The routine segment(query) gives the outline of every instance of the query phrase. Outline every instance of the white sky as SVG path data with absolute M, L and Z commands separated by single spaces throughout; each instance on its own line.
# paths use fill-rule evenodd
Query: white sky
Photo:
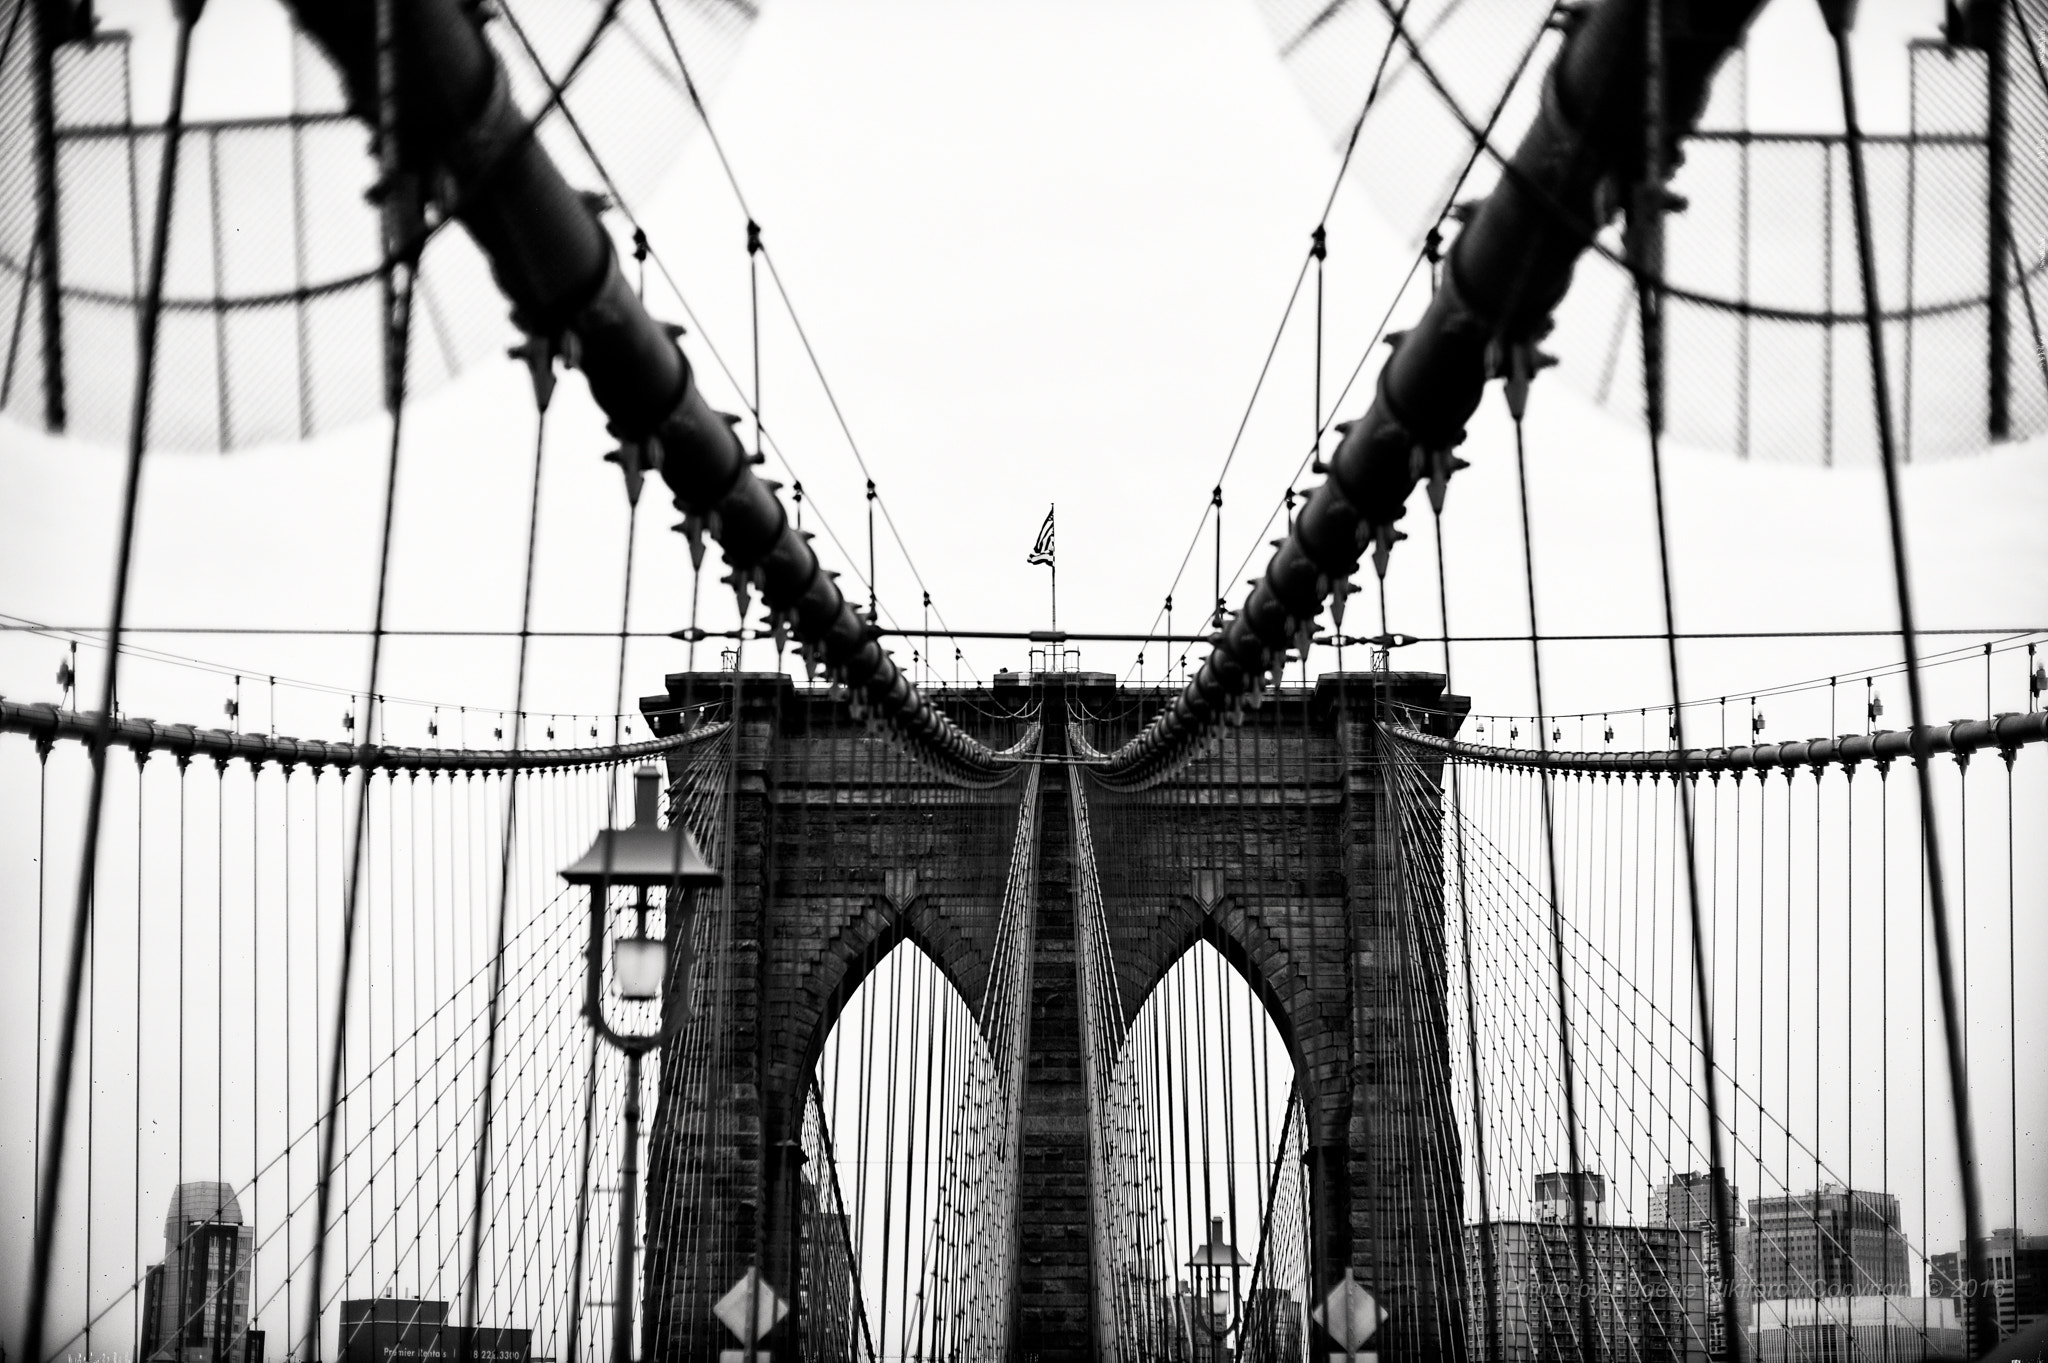
M 1334 154 L 1291 85 L 1252 6 L 1236 3 L 1088 6 L 790 3 L 769 6 L 715 106 L 721 133 L 884 496 L 944 616 L 961 628 L 1043 625 L 1046 575 L 1021 560 L 1048 502 L 1061 502 L 1062 623 L 1071 629 L 1145 629 L 1158 609 L 1221 463 L 1334 168 Z M 301 445 L 215 458 L 167 454 L 148 466 L 131 623 L 359 627 L 369 622 L 382 431 L 372 424 Z M 1681 626 L 1693 629 L 1887 627 L 1893 620 L 1876 475 L 1767 465 L 1674 448 L 1671 463 Z M 520 374 L 493 364 L 413 408 L 399 507 L 391 621 L 398 626 L 514 627 L 530 406 Z M 1529 420 L 1539 580 L 1546 631 L 1649 629 L 1658 623 L 1642 439 L 1555 382 L 1540 385 Z M 2048 596 L 2048 466 L 2029 448 L 1909 472 L 1910 535 L 1925 625 L 2034 625 Z M 12 613 L 72 625 L 104 619 L 119 470 L 113 451 L 41 439 L 11 426 L 0 434 L 0 599 Z M 539 571 L 540 625 L 611 629 L 618 607 L 620 498 L 601 426 L 572 377 L 556 402 Z M 643 209 L 654 240 L 729 359 L 744 374 L 747 327 L 742 221 L 703 138 L 689 138 L 669 190 Z M 1448 509 L 1453 620 L 1467 633 L 1521 628 L 1511 462 L 1497 398 L 1477 417 Z M 861 481 L 786 325 L 771 314 L 764 341 L 768 420 L 855 560 L 864 557 Z M 1309 405 L 1310 330 L 1296 319 L 1226 484 L 1225 572 L 1243 557 L 1300 455 Z M 1354 187 L 1331 218 L 1326 394 L 1355 363 L 1408 259 Z M 510 645 L 404 642 L 390 650 L 388 693 L 495 709 L 511 699 Z M 1830 645 L 1714 645 L 1688 650 L 1689 691 L 1709 695 L 1886 661 L 1896 650 L 1869 640 Z M 1654 649 L 1559 645 L 1551 654 L 1552 710 L 1637 706 L 1664 695 Z M 358 687 L 361 641 L 154 640 L 235 667 Z M 531 710 L 610 710 L 612 645 L 601 641 L 541 647 Z M 664 508 L 648 508 L 633 623 L 667 630 L 687 621 L 687 561 Z M 1394 629 L 1437 632 L 1425 509 L 1419 501 L 1388 587 Z M 218 714 L 223 683 L 136 667 L 127 709 L 199 721 Z M 1525 650 L 1472 648 L 1463 675 L 1482 710 L 1526 709 Z M 0 693 L 46 696 L 57 648 L 10 639 L 0 663 Z M 882 599 L 905 624 L 918 620 L 916 588 L 883 534 Z M 628 696 L 683 662 L 681 644 L 635 645 Z M 1865 25 L 1929 29 L 1933 6 L 1875 6 Z M 331 734 L 340 707 L 309 699 L 281 725 Z M 1207 597 L 1212 549 L 1202 544 L 1178 593 L 1183 604 Z M 970 645 L 975 671 L 1023 665 L 1019 646 Z M 1126 671 L 1134 649 L 1085 647 L 1083 665 Z M 694 343 L 713 401 L 739 406 Z M 1871 59 L 1874 86 L 1901 61 Z

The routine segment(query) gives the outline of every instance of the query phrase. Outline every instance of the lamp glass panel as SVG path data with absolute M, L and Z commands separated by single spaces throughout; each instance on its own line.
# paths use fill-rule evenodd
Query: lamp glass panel
M 635 937 L 618 940 L 614 948 L 614 966 L 619 997 L 629 1001 L 651 1001 L 660 998 L 667 969 L 667 945 L 664 939 Z

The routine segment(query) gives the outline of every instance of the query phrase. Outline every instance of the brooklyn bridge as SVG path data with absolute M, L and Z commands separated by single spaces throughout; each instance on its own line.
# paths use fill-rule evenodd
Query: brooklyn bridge
M 0 1107 L 0 1356 L 35 1363 L 724 1363 L 728 1360 L 1897 1360 L 2038 1358 L 2048 1347 L 2048 1072 L 2032 1049 L 2048 1024 L 2047 546 L 2048 2 L 1857 7 L 1846 0 L 1359 0 L 983 9 L 702 0 L 6 0 L 0 7 L 0 539 Z M 1171 212 L 1127 236 L 1063 202 L 1027 173 L 989 200 L 1011 254 L 977 253 L 976 170 L 918 169 L 935 208 L 863 238 L 857 199 L 816 212 L 869 249 L 913 253 L 933 295 L 1013 300 L 984 333 L 829 335 L 811 301 L 863 281 L 777 262 L 790 227 L 744 189 L 830 179 L 848 154 L 748 126 L 802 84 L 851 126 L 913 98 L 920 138 L 1007 81 L 1043 97 L 956 137 L 974 160 L 1083 154 L 1107 108 L 1251 174 L 1305 107 L 1328 137 L 1278 281 L 1293 284 L 1250 393 L 1098 336 L 1110 315 L 1030 319 L 1034 294 L 1128 285 L 1150 313 L 1251 272 L 1250 257 L 1179 262 Z M 914 454 L 855 441 L 841 353 L 863 377 L 912 352 L 1013 389 L 966 430 L 943 394 L 877 420 Z M 1125 457 L 1161 407 L 1191 404 L 1226 447 Z M 1181 203 L 1163 150 L 1102 153 L 1122 193 Z M 1064 393 L 996 335 L 1062 336 Z M 1205 184 L 1194 216 L 1229 224 L 1267 209 Z M 1362 274 L 1352 213 L 1392 245 Z M 919 146 L 866 139 L 878 175 Z

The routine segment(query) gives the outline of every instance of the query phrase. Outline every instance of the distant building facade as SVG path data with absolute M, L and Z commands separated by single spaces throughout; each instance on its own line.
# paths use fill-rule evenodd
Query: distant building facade
M 246 1224 L 232 1187 L 222 1182 L 187 1182 L 176 1188 L 165 1220 L 165 1260 L 146 1271 L 139 1356 L 154 1363 L 243 1363 L 250 1351 L 250 1306 L 254 1292 L 255 1228 Z
M 1986 1282 L 1974 1291 L 1967 1282 L 1967 1267 L 1961 1250 L 1930 1256 L 1928 1294 L 1952 1302 L 1968 1329 L 1986 1302 L 1991 1303 L 2001 1339 L 2026 1329 L 2048 1317 L 2048 1235 L 2026 1235 L 2014 1228 L 2000 1228 L 1982 1239 Z
M 1826 1298 L 1764 1299 L 1754 1302 L 1753 1354 L 1758 1363 L 1808 1363 L 1812 1360 L 1885 1360 L 1891 1363 L 1948 1363 L 1968 1357 L 1961 1317 L 1951 1300 L 1921 1296 L 1867 1294 Z
M 388 1297 L 372 1299 L 351 1299 L 342 1301 L 338 1352 L 342 1363 L 527 1363 L 531 1352 L 530 1328 L 468 1327 L 448 1323 L 449 1305 L 441 1301 Z
M 1573 1189 L 1573 1176 L 1568 1172 L 1540 1173 L 1535 1180 L 1536 1220 L 1543 1222 L 1575 1223 L 1577 1218 L 1576 1204 L 1583 1206 L 1588 1226 L 1604 1224 L 1607 1183 L 1604 1176 L 1588 1171 L 1580 1171 L 1575 1199 Z
M 1715 1208 L 1715 1184 L 1710 1172 L 1689 1171 L 1675 1175 L 1651 1191 L 1649 1219 L 1653 1225 L 1680 1227 L 1697 1231 L 1708 1309 L 1704 1327 L 1709 1356 L 1717 1360 L 1730 1357 L 1723 1309 L 1719 1230 Z M 1738 1320 L 1746 1326 L 1748 1318 L 1746 1299 L 1752 1295 L 1752 1285 L 1742 1263 L 1747 1244 L 1738 1190 L 1722 1178 L 1720 1184 L 1730 1220 L 1730 1246 L 1735 1265 L 1734 1291 L 1739 1305 Z
M 1478 1300 L 1471 1315 L 1473 1354 L 1510 1363 L 1580 1357 L 1578 1342 L 1588 1297 L 1597 1356 L 1660 1363 L 1708 1363 L 1708 1302 L 1699 1231 L 1677 1226 L 1611 1225 L 1606 1219 L 1604 1178 L 1586 1172 L 1575 1189 L 1567 1174 L 1543 1174 L 1537 1178 L 1537 1218 L 1529 1221 L 1501 1221 L 1465 1227 L 1467 1275 L 1475 1299 L 1484 1293 L 1481 1254 L 1490 1248 L 1494 1295 L 1492 1317 L 1500 1333 L 1497 1352 L 1486 1337 L 1487 1303 Z M 1575 1252 L 1577 1211 L 1585 1210 L 1588 1267 L 1581 1273 Z
M 1810 1192 L 1751 1200 L 1746 1266 L 1751 1283 L 1748 1296 L 1759 1300 L 1826 1299 L 1835 1297 L 1877 1295 L 1910 1296 L 1913 1290 L 1910 1250 L 1900 1226 L 1897 1198 L 1886 1192 L 1848 1189 L 1832 1184 Z

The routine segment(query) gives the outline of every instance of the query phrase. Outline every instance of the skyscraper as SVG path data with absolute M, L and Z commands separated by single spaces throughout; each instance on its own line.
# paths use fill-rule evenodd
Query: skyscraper
M 1681 1227 L 1700 1232 L 1698 1244 L 1708 1306 L 1704 1327 L 1710 1356 L 1716 1359 L 1729 1357 L 1723 1309 L 1718 1224 L 1715 1209 L 1714 1180 L 1709 1172 L 1689 1171 L 1675 1175 L 1651 1192 L 1649 1219 L 1653 1225 Z M 1735 1258 L 1736 1290 L 1741 1300 L 1751 1297 L 1741 1251 L 1745 1241 L 1741 1231 L 1742 1217 L 1738 1190 L 1730 1186 L 1724 1177 L 1720 1183 L 1730 1218 L 1731 1248 Z
M 1972 1291 L 1965 1286 L 1966 1269 L 1961 1251 L 1930 1256 L 1929 1296 L 1951 1299 L 1968 1327 L 1984 1300 L 1994 1301 L 1999 1337 L 2010 1336 L 2048 1317 L 2048 1235 L 2026 1235 L 2013 1228 L 1999 1228 L 1982 1240 L 1987 1282 Z
M 1662 1363 L 1700 1363 L 1707 1357 L 1706 1319 L 1709 1313 L 1697 1231 L 1681 1227 L 1608 1224 L 1605 1213 L 1605 1181 L 1598 1174 L 1582 1174 L 1577 1202 L 1585 1208 L 1587 1263 L 1582 1272 L 1577 1257 L 1576 1211 L 1568 1174 L 1538 1174 L 1535 1220 L 1493 1222 L 1483 1245 L 1479 1225 L 1464 1229 L 1468 1278 L 1476 1295 L 1486 1279 L 1479 1256 L 1490 1247 L 1494 1298 L 1490 1312 L 1480 1303 L 1471 1311 L 1475 1357 L 1497 1357 L 1499 1363 L 1524 1363 L 1579 1356 L 1578 1335 L 1588 1314 L 1594 1334 L 1593 1348 L 1602 1359 L 1658 1360 Z M 1497 1356 L 1484 1334 L 1489 1323 L 1500 1332 Z
M 232 1187 L 223 1182 L 190 1182 L 177 1186 L 165 1221 L 165 1259 L 148 1270 L 140 1354 L 143 1359 L 168 1363 L 241 1363 L 248 1341 L 253 1282 L 255 1231 L 244 1220 Z
M 1548 1172 L 1537 1175 L 1535 1182 L 1537 1220 L 1545 1222 L 1575 1223 L 1578 1214 L 1572 1193 L 1572 1175 L 1567 1172 Z M 1578 1176 L 1579 1201 L 1583 1203 L 1585 1221 L 1589 1226 L 1604 1224 L 1607 1184 L 1603 1175 L 1583 1170 Z
M 1910 1251 L 1900 1227 L 1897 1199 L 1887 1192 L 1847 1189 L 1833 1183 L 1817 1190 L 1789 1196 L 1751 1199 L 1748 1265 L 1756 1298 L 1788 1299 L 1911 1293 Z

